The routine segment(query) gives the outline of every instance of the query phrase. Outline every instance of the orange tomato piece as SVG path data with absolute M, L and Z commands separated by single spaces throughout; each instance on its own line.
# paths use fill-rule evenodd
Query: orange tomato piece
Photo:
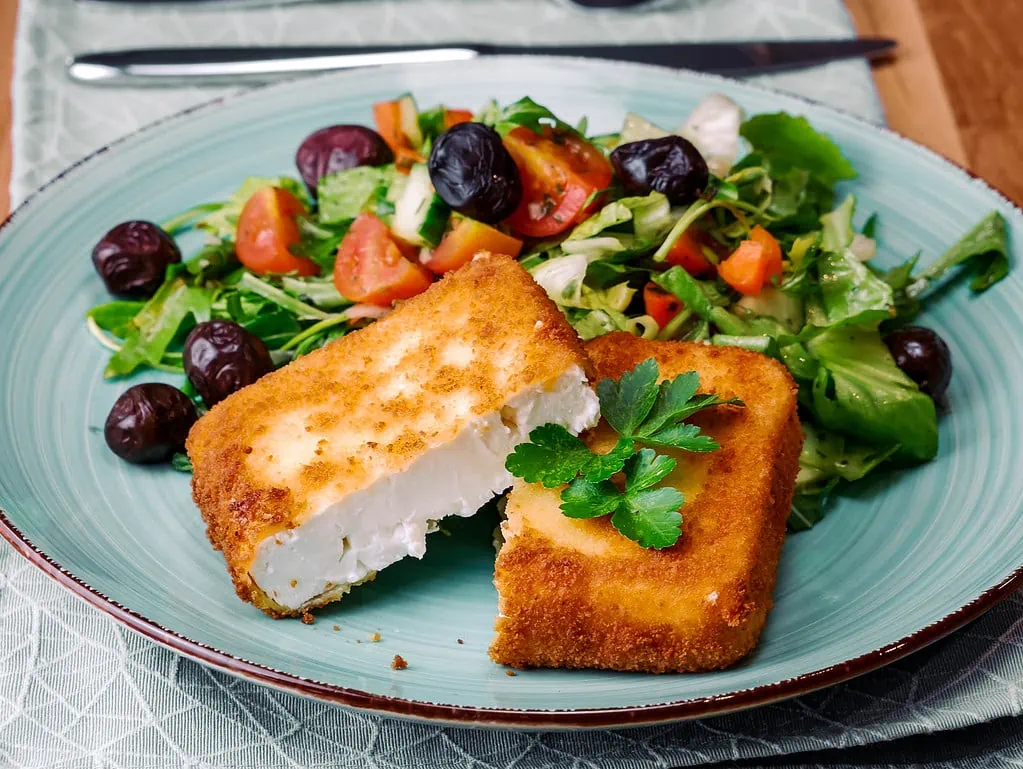
M 744 295 L 756 295 L 760 293 L 766 280 L 768 263 L 764 247 L 761 243 L 751 240 L 744 240 L 729 257 L 718 265 L 718 273 L 725 282 Z
M 394 153 L 396 170 L 407 174 L 411 166 L 417 163 L 425 162 L 425 158 L 412 148 L 408 138 L 401 129 L 399 101 L 390 101 L 373 104 L 373 115 L 377 131 Z
M 714 266 L 707 258 L 703 251 L 704 247 L 709 239 L 702 231 L 690 227 L 682 235 L 668 253 L 666 257 L 667 263 L 683 267 L 689 273 L 695 277 L 700 277 L 714 273 Z
M 280 274 L 296 272 L 304 276 L 315 276 L 320 270 L 317 264 L 311 260 L 293 255 L 289 249 L 300 241 L 300 235 L 295 216 L 305 213 L 305 206 L 293 194 L 281 188 L 269 186 L 258 189 L 246 202 L 238 219 L 235 248 L 240 262 L 255 274 Z
M 466 218 L 458 222 L 453 229 L 444 236 L 440 243 L 423 262 L 428 269 L 437 274 L 442 274 L 458 268 L 469 261 L 480 251 L 488 251 L 513 257 L 517 257 L 523 246 L 522 241 L 485 224 Z
M 339 246 L 334 272 L 334 283 L 339 293 L 350 301 L 388 307 L 396 300 L 409 298 L 425 291 L 432 282 L 432 275 L 424 268 L 404 256 L 383 222 L 372 213 L 364 213 L 355 219 Z
M 582 138 L 572 133 L 545 127 L 541 135 L 520 125 L 504 136 L 504 142 L 519 169 L 523 188 L 523 199 L 507 221 L 514 231 L 528 237 L 548 237 L 561 233 L 586 217 L 599 202 L 590 197 L 610 185 L 613 173 L 610 163 L 600 150 Z
M 652 282 L 648 282 L 644 288 L 643 293 L 645 312 L 656 321 L 662 329 L 684 308 L 682 302 L 675 296 L 665 291 L 659 286 Z
M 781 246 L 771 233 L 760 225 L 755 225 L 751 231 L 750 240 L 761 244 L 764 249 L 764 256 L 767 265 L 765 275 L 765 279 L 769 280 L 773 277 L 782 275 L 782 260 L 783 256 Z
M 473 114 L 471 111 L 462 109 L 445 109 L 444 114 L 444 125 L 445 131 L 455 125 L 466 122 L 472 122 Z

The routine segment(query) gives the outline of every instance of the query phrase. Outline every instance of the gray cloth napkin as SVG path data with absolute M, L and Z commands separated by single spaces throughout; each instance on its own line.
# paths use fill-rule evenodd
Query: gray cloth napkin
M 0 543 L 0 767 L 368 767 L 406 769 L 410 767 L 648 769 L 719 762 L 777 766 L 888 766 L 934 760 L 940 767 L 1021 766 L 1021 752 L 1011 736 L 1022 730 L 1023 700 L 1023 597 L 1013 598 L 956 635 L 886 669 L 823 692 L 744 713 L 664 727 L 594 732 L 536 733 L 445 728 L 379 718 L 298 698 L 212 671 L 138 637 L 66 593 L 8 547 Z M 63 168 L 108 141 L 167 114 L 225 93 L 223 89 L 104 91 L 72 85 L 62 75 L 66 55 L 82 49 L 185 43 L 431 41 L 448 37 L 513 40 L 519 42 L 848 36 L 852 29 L 839 0 L 697 0 L 661 3 L 646 13 L 589 13 L 547 0 L 384 0 L 245 10 L 187 9 L 185 5 L 141 10 L 66 0 L 20 0 L 15 86 L 13 195 L 16 203 Z M 769 78 L 771 83 L 880 122 L 881 111 L 865 65 L 847 61 L 824 69 Z M 933 732 L 968 729 L 946 738 Z

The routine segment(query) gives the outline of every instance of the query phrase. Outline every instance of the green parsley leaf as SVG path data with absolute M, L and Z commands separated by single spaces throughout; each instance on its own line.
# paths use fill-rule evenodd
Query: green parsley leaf
M 670 473 L 676 466 L 675 459 L 658 455 L 651 449 L 641 449 L 625 463 L 625 491 L 621 490 L 610 480 L 594 483 L 581 478 L 575 480 L 563 491 L 561 510 L 568 517 L 579 519 L 595 518 L 612 513 L 611 523 L 622 534 L 645 548 L 663 548 L 673 546 L 681 535 L 682 515 L 678 512 L 684 501 L 684 496 L 674 488 L 650 488 Z
M 626 495 L 624 504 L 620 505 L 611 518 L 612 525 L 626 537 L 638 543 L 641 547 L 661 549 L 674 545 L 681 535 L 682 516 L 678 511 L 684 502 L 683 494 L 672 488 L 661 488 Z
M 681 535 L 683 494 L 670 487 L 653 488 L 676 468 L 676 460 L 647 448 L 636 450 L 635 442 L 696 452 L 714 451 L 720 446 L 697 426 L 682 421 L 703 409 L 719 405 L 745 405 L 737 398 L 723 400 L 716 394 L 698 394 L 699 380 L 697 372 L 687 372 L 658 384 L 660 373 L 656 360 L 650 357 L 616 380 L 604 379 L 596 385 L 602 416 L 620 435 L 612 451 L 602 455 L 592 453 L 583 441 L 558 424 L 548 424 L 535 428 L 529 436 L 531 442 L 518 445 L 506 461 L 506 468 L 515 476 L 550 487 L 568 484 L 561 494 L 561 510 L 568 518 L 587 519 L 612 514 L 611 523 L 621 533 L 646 548 L 671 547 Z M 622 486 L 610 479 L 620 471 L 625 475 Z
M 718 449 L 719 445 L 713 438 L 702 433 L 700 427 L 692 424 L 680 423 L 663 428 L 652 435 L 642 437 L 644 442 L 654 446 L 675 448 L 695 452 L 710 452 Z
M 602 455 L 592 453 L 582 440 L 568 432 L 562 425 L 546 424 L 534 428 L 529 437 L 531 442 L 518 445 L 506 461 L 506 468 L 514 475 L 531 483 L 538 482 L 548 488 L 568 483 L 581 474 L 589 481 L 594 483 L 606 480 L 622 469 L 626 460 L 633 452 L 633 441 L 622 437 L 608 454 Z
M 657 384 L 659 372 L 657 361 L 651 358 L 637 365 L 633 370 L 622 375 L 618 381 L 604 379 L 598 383 L 597 392 L 603 417 L 621 436 L 632 436 L 641 423 L 647 418 L 657 398 L 659 390 Z
M 581 478 L 577 478 L 563 491 L 561 497 L 562 503 L 560 508 L 565 516 L 578 519 L 585 519 L 598 517 L 611 513 L 617 509 L 623 497 L 615 485 L 609 480 L 596 483 L 591 482 Z
M 656 454 L 652 449 L 642 449 L 629 459 L 625 466 L 626 482 L 626 494 L 651 487 L 670 473 L 676 466 L 676 461 L 670 457 Z
M 661 383 L 653 409 L 643 424 L 642 434 L 649 434 L 655 432 L 669 422 L 677 422 L 689 415 L 683 415 L 699 386 L 699 376 L 694 370 L 683 374 L 672 380 L 667 380 Z

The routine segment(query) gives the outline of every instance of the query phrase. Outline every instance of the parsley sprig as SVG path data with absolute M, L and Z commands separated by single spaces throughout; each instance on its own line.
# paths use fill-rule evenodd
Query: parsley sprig
M 573 518 L 592 518 L 611 514 L 611 523 L 618 531 L 644 548 L 665 548 L 675 545 L 681 534 L 683 494 L 671 487 L 653 488 L 676 468 L 676 460 L 648 448 L 637 449 L 637 444 L 699 452 L 715 451 L 720 446 L 697 426 L 683 421 L 701 410 L 718 405 L 745 405 L 737 398 L 723 400 L 714 394 L 699 394 L 699 376 L 691 371 L 659 384 L 659 367 L 655 359 L 647 359 L 616 381 L 604 378 L 596 387 L 603 418 L 620 435 L 614 447 L 606 454 L 594 454 L 582 440 L 555 423 L 542 425 L 530 432 L 530 442 L 518 445 L 506 461 L 506 468 L 515 476 L 550 488 L 567 484 L 561 495 L 563 515 Z M 611 478 L 621 472 L 619 483 Z

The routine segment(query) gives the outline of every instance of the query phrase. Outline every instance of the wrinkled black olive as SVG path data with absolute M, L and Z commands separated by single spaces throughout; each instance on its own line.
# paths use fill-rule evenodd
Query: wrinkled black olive
M 611 152 L 610 159 L 616 175 L 624 190 L 631 195 L 646 195 L 653 191 L 662 192 L 673 205 L 684 205 L 694 202 L 706 188 L 709 181 L 709 169 L 703 157 L 694 145 L 680 136 L 671 135 L 662 138 L 637 141 L 621 145 Z
M 917 326 L 905 326 L 886 335 L 884 340 L 900 369 L 920 387 L 921 391 L 938 401 L 942 399 L 949 385 L 953 370 L 950 351 L 947 345 L 939 335 L 929 328 Z
M 104 434 L 107 445 L 119 457 L 133 463 L 154 463 L 169 460 L 173 453 L 182 449 L 189 431 L 197 418 L 195 406 L 183 392 L 172 386 L 160 383 L 147 383 L 134 386 L 123 393 L 114 404 L 105 422 Z
M 214 320 L 198 324 L 190 333 L 185 342 L 183 353 L 183 366 L 187 376 L 206 404 L 211 407 L 239 389 L 252 383 L 274 368 L 268 349 L 263 341 L 236 323 L 224 320 Z
M 480 123 L 466 122 L 454 126 L 439 136 L 433 146 L 429 160 L 430 178 L 440 198 L 455 210 L 469 217 L 487 223 L 495 223 L 509 216 L 521 201 L 523 190 L 518 168 L 496 131 Z
M 120 295 L 143 298 L 151 297 L 163 281 L 167 265 L 181 262 L 181 253 L 171 236 L 155 224 L 147 221 L 129 221 L 118 225 L 106 233 L 92 251 L 93 264 L 110 292 Z
M 377 166 L 393 162 L 395 156 L 385 141 L 375 130 L 359 125 L 336 125 L 321 129 L 309 135 L 298 148 L 295 160 L 300 175 L 315 196 L 319 179 L 328 174 L 360 166 Z

